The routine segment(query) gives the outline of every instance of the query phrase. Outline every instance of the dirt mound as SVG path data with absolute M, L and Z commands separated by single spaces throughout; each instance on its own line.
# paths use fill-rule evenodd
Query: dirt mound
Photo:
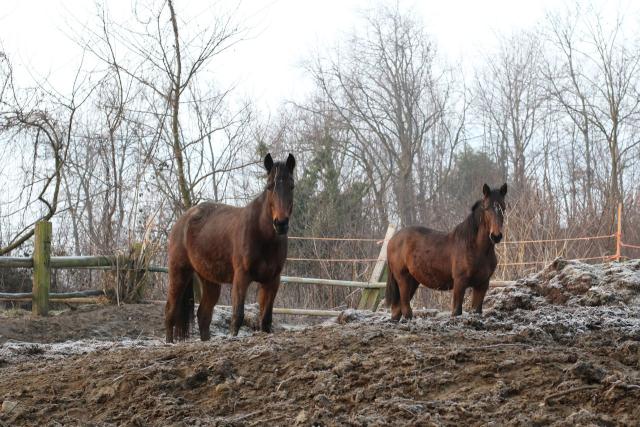
M 85 340 L 110 341 L 117 339 L 139 340 L 144 339 L 164 339 L 164 304 L 124 304 L 116 307 L 111 305 L 93 306 L 89 305 L 70 310 L 54 313 L 47 317 L 32 317 L 28 311 L 11 311 L 12 317 L 0 316 L 0 344 L 9 342 L 50 343 Z M 227 335 L 229 328 L 231 313 L 229 307 L 215 307 L 211 328 L 212 335 Z M 241 336 L 249 334 L 258 327 L 258 308 L 256 304 L 245 305 L 245 317 L 244 326 L 240 332 Z M 199 337 L 195 324 L 191 332 L 193 338 Z M 283 328 L 277 322 L 273 325 L 276 330 Z
M 43 363 L 43 353 L 32 354 L 19 364 L 5 363 L 0 378 L 0 399 L 8 408 L 0 413 L 0 422 L 9 425 L 43 424 L 44 420 L 65 424 L 121 425 L 343 425 L 488 424 L 542 424 L 591 423 L 599 425 L 634 424 L 640 416 L 637 402 L 640 397 L 640 346 L 610 323 L 600 329 L 588 330 L 560 339 L 544 330 L 538 334 L 525 331 L 518 322 L 499 316 L 450 318 L 442 316 L 418 319 L 408 324 L 392 324 L 377 314 L 342 324 L 334 323 L 270 335 L 260 333 L 243 337 L 216 336 L 208 343 L 191 342 L 174 345 L 161 344 L 147 347 L 100 349 L 85 355 L 73 355 Z
M 96 340 L 111 340 L 115 337 L 134 339 L 139 338 L 164 337 L 163 316 L 162 306 L 150 304 L 140 304 L 138 305 L 124 305 L 117 307 L 109 305 L 101 306 L 81 306 L 76 309 L 53 313 L 47 317 L 32 317 L 30 312 L 25 311 L 21 313 L 16 311 L 9 312 L 15 316 L 10 318 L 5 317 L 0 319 L 0 344 L 10 341 L 22 341 L 36 343 L 56 343 L 71 340 L 91 339 Z
M 566 260 L 558 258 L 541 271 L 519 280 L 515 284 L 502 288 L 493 289 L 487 297 L 487 306 L 499 310 L 511 310 L 520 309 L 531 310 L 544 304 L 575 306 L 640 306 L 640 260 L 593 265 L 571 260 Z
M 66 327 L 75 324 L 75 335 L 59 334 L 57 338 L 84 337 L 82 352 L 62 350 L 64 346 L 78 349 L 72 342 L 46 342 L 38 328 L 22 327 L 22 342 L 6 341 L 0 350 L 0 426 L 27 425 L 243 425 L 486 425 L 636 425 L 640 415 L 640 316 L 637 304 L 637 262 L 597 267 L 559 262 L 511 287 L 492 290 L 486 302 L 492 307 L 482 317 L 466 313 L 458 318 L 430 310 L 408 323 L 391 323 L 387 312 L 345 311 L 338 319 L 292 331 L 282 325 L 276 334 L 268 335 L 243 328 L 243 336 L 227 337 L 228 313 L 220 309 L 216 324 L 220 333 L 204 344 L 194 339 L 176 345 L 163 343 L 161 306 L 102 307 L 95 313 L 80 311 L 64 314 Z M 82 321 L 102 319 L 103 330 L 97 335 Z M 611 295 L 596 305 L 590 303 L 595 295 Z M 30 330 L 42 341 L 28 340 Z M 129 313 L 140 315 L 129 321 Z M 565 286 L 559 293 L 550 290 Z M 2 318 L 0 329 L 7 331 Z

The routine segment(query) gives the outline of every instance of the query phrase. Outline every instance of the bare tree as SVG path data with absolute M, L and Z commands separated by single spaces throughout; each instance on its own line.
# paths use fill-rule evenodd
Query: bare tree
M 558 50 L 559 55 L 548 57 L 544 71 L 550 93 L 574 124 L 580 133 L 584 149 L 584 180 L 583 191 L 588 212 L 594 212 L 593 190 L 594 178 L 594 151 L 589 107 L 593 102 L 587 93 L 584 80 L 586 76 L 582 75 L 581 68 L 584 64 L 579 59 L 580 54 L 576 49 L 575 35 L 577 23 L 570 14 L 565 20 L 557 16 L 549 16 L 551 42 Z M 580 155 L 581 150 L 572 150 L 572 154 Z M 575 166 L 575 158 L 570 163 Z M 574 196 L 572 206 L 576 204 Z M 573 195 L 578 192 L 574 188 Z M 573 176 L 576 177 L 574 168 Z
M 188 104 L 189 109 L 196 121 L 193 139 L 185 143 L 185 148 L 193 146 L 193 161 L 188 163 L 190 176 L 196 177 L 190 182 L 189 190 L 194 196 L 197 203 L 204 193 L 216 201 L 224 201 L 231 179 L 231 173 L 249 166 L 254 161 L 242 162 L 237 160 L 243 157 L 243 149 L 248 141 L 252 139 L 251 131 L 254 114 L 250 103 L 246 102 L 237 110 L 233 111 L 225 106 L 230 90 L 219 93 L 206 92 L 204 96 L 195 84 L 190 90 L 190 97 L 193 101 Z
M 149 111 L 157 122 L 158 157 L 155 167 L 165 172 L 159 182 L 178 210 L 188 209 L 194 202 L 194 189 L 202 180 L 202 176 L 192 176 L 190 172 L 203 172 L 201 167 L 190 167 L 189 163 L 197 157 L 190 148 L 191 141 L 185 141 L 185 131 L 191 124 L 181 114 L 182 105 L 204 101 L 191 99 L 185 96 L 215 57 L 240 41 L 245 30 L 238 26 L 234 11 L 224 13 L 220 7 L 210 18 L 206 30 L 198 30 L 194 33 L 187 32 L 191 27 L 179 14 L 172 0 L 168 0 L 156 7 L 139 13 L 135 25 L 123 27 L 111 21 L 105 8 L 100 11 L 101 32 L 93 31 L 89 41 L 82 39 L 96 56 L 118 72 L 137 82 L 146 90 L 145 97 L 149 105 Z M 121 56 L 116 55 L 115 45 L 125 49 Z M 225 92 L 213 95 L 223 101 Z M 161 149 L 164 144 L 168 150 L 165 154 Z M 228 123 L 217 126 L 224 129 Z M 225 107 L 221 102 L 218 107 Z
M 344 148 L 356 159 L 367 175 L 376 196 L 376 204 L 388 203 L 387 191 L 392 188 L 401 224 L 416 223 L 416 176 L 422 172 L 415 170 L 419 152 L 434 154 L 432 129 L 443 116 L 447 108 L 446 94 L 448 82 L 435 68 L 435 48 L 419 23 L 398 9 L 380 7 L 366 16 L 366 32 L 364 36 L 354 34 L 343 49 L 326 58 L 319 57 L 308 67 L 319 89 L 325 97 L 329 107 L 340 117 L 351 133 L 351 139 Z
M 638 159 L 637 153 L 640 142 L 636 135 L 640 110 L 640 80 L 638 76 L 640 65 L 640 56 L 637 49 L 638 38 L 630 38 L 625 33 L 626 28 L 621 12 L 613 19 L 608 20 L 595 11 L 585 12 L 577 8 L 576 12 L 566 14 L 564 18 L 559 15 L 549 16 L 550 37 L 556 48 L 556 54 L 547 70 L 547 80 L 556 101 L 579 130 L 584 144 L 585 166 L 585 195 L 588 207 L 595 210 L 593 196 L 597 188 L 595 168 L 601 158 L 608 169 L 607 186 L 601 189 L 605 204 L 602 208 L 611 214 L 611 225 L 615 220 L 614 206 L 623 199 L 625 169 Z
M 14 84 L 13 70 L 7 59 L 6 64 L 7 80 L 3 87 L 3 97 L 0 104 L 0 132 L 4 137 L 4 144 L 32 145 L 32 156 L 29 160 L 22 155 L 22 164 L 12 164 L 14 175 L 22 169 L 23 174 L 22 187 L 18 190 L 9 206 L 14 205 L 16 209 L 6 215 L 21 227 L 6 244 L 0 248 L 0 255 L 8 253 L 19 247 L 33 236 L 34 230 L 33 226 L 37 220 L 50 220 L 58 210 L 63 171 L 68 151 L 76 124 L 76 113 L 89 97 L 94 89 L 83 76 L 80 66 L 74 80 L 70 96 L 66 97 L 58 93 L 44 82 L 33 88 L 21 89 Z M 23 146 L 17 150 L 24 153 Z
M 486 144 L 493 148 L 505 175 L 504 180 L 509 179 L 517 190 L 525 189 L 527 175 L 527 165 L 533 163 L 527 157 L 534 142 L 543 113 L 541 106 L 544 101 L 544 88 L 538 67 L 542 54 L 540 37 L 534 32 L 527 32 L 508 38 L 501 39 L 497 52 L 487 57 L 483 67 L 476 75 L 476 110 L 485 131 Z

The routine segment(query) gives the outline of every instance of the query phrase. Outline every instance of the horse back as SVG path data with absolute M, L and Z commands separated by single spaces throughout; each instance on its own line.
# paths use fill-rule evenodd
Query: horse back
M 403 258 L 407 259 L 413 256 L 425 255 L 432 257 L 438 252 L 442 252 L 443 247 L 447 245 L 449 240 L 449 236 L 443 232 L 420 226 L 412 226 L 404 228 L 394 235 L 389 243 L 388 256 L 392 253 L 399 253 Z
M 169 242 L 170 264 L 172 259 L 190 266 L 203 278 L 214 282 L 230 283 L 233 278 L 233 271 L 232 262 L 235 249 L 238 224 L 242 219 L 243 213 L 243 208 L 210 202 L 203 202 L 191 208 L 177 220 L 171 232 Z
M 234 275 L 241 269 L 254 281 L 267 282 L 278 276 L 283 268 L 287 253 L 287 242 L 286 237 L 265 238 L 260 231 L 259 223 L 260 206 L 252 204 L 242 208 L 216 203 L 206 202 L 189 209 L 181 219 L 176 223 L 171 238 L 177 242 L 174 246 L 183 248 L 185 258 L 190 266 L 204 279 L 218 283 L 232 283 Z
M 449 235 L 440 231 L 420 226 L 412 226 L 400 230 L 390 241 L 388 247 L 388 257 L 389 267 L 395 275 L 404 275 L 409 274 L 420 283 L 430 288 L 439 289 L 450 289 L 452 272 L 450 252 L 451 244 L 451 239 Z
M 204 246 L 213 243 L 210 238 L 215 237 L 215 241 L 228 239 L 234 232 L 239 218 L 242 214 L 243 208 L 235 207 L 219 203 L 207 202 L 203 202 L 191 208 L 177 221 L 176 226 L 177 230 L 172 231 L 173 237 L 181 240 L 184 244 Z

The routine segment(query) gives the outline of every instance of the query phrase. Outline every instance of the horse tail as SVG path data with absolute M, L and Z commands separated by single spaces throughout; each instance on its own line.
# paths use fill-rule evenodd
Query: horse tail
M 176 302 L 175 323 L 175 335 L 177 340 L 186 340 L 190 335 L 190 331 L 194 316 L 194 300 L 193 277 L 190 277 L 185 286 L 180 299 Z
M 385 300 L 387 305 L 398 304 L 400 300 L 400 293 L 398 285 L 396 280 L 389 268 L 387 276 L 387 280 L 385 294 Z

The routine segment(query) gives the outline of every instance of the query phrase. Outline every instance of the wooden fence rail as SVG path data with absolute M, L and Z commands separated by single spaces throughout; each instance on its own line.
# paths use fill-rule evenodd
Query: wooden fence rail
M 33 268 L 33 291 L 29 293 L 0 293 L 0 301 L 32 301 L 32 310 L 35 315 L 47 315 L 49 302 L 81 303 L 96 302 L 96 296 L 104 296 L 104 291 L 88 291 L 57 293 L 50 293 L 51 269 L 93 269 L 127 271 L 132 270 L 161 273 L 168 273 L 168 267 L 151 265 L 139 266 L 124 255 L 72 256 L 51 256 L 51 242 L 52 228 L 50 222 L 42 221 L 35 224 L 33 257 L 0 257 L 0 268 Z M 376 310 L 383 296 L 383 290 L 386 285 L 386 246 L 395 231 L 395 225 L 389 225 L 371 276 L 367 282 L 286 276 L 281 276 L 281 282 L 308 285 L 333 286 L 362 289 L 362 294 L 357 309 Z M 274 313 L 304 315 L 329 316 L 337 315 L 338 311 L 286 308 L 274 308 Z M 612 237 L 616 237 L 616 253 L 610 259 L 621 260 L 621 247 L 637 248 L 636 246 L 623 243 L 621 229 L 621 206 L 618 206 L 618 220 L 616 233 Z M 511 281 L 497 281 L 491 281 L 491 286 L 500 287 L 515 283 Z M 356 240 L 375 240 L 373 239 L 352 239 Z
M 77 298 L 97 296 L 103 296 L 104 292 L 100 290 L 87 290 L 83 291 L 66 292 L 52 293 L 49 294 L 50 298 Z M 30 298 L 34 295 L 32 292 L 22 293 L 8 293 L 0 292 L 0 300 L 4 299 L 9 300 L 13 298 Z
M 104 295 L 103 291 L 91 291 L 56 293 L 49 293 L 52 269 L 74 269 L 135 270 L 162 273 L 167 273 L 169 268 L 162 266 L 136 266 L 124 256 L 110 255 L 86 256 L 51 256 L 51 236 L 52 232 L 51 223 L 43 221 L 37 223 L 34 236 L 34 253 L 32 258 L 24 257 L 0 257 L 0 268 L 32 268 L 34 272 L 33 277 L 33 291 L 29 293 L 0 293 L 0 301 L 9 301 L 32 302 L 32 312 L 36 315 L 47 316 L 50 302 L 81 303 L 96 302 L 96 296 Z M 333 286 L 363 289 L 363 296 L 358 307 L 375 310 L 379 303 L 382 290 L 387 284 L 380 281 L 386 260 L 386 243 L 393 234 L 394 228 L 390 226 L 383 244 L 374 273 L 368 282 L 285 276 L 281 277 L 281 283 L 293 283 L 305 285 Z M 274 308 L 274 313 L 300 315 L 325 316 L 333 316 L 340 312 L 330 310 L 298 309 L 293 308 Z

